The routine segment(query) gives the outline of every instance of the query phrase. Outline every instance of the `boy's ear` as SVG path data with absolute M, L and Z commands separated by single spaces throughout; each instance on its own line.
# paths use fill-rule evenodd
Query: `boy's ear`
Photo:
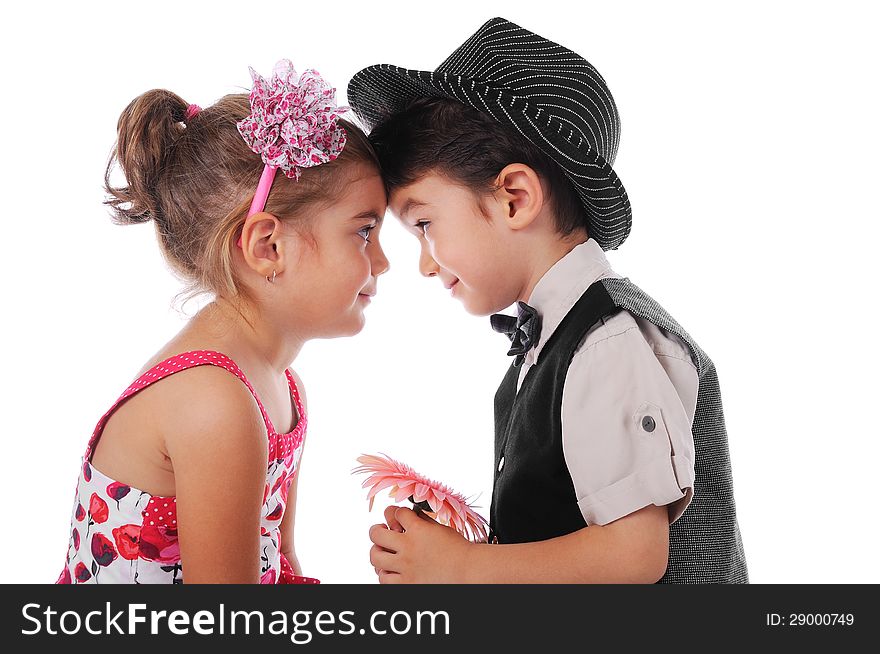
M 279 251 L 282 223 L 272 214 L 265 212 L 260 212 L 247 218 L 242 229 L 241 238 L 241 248 L 246 264 L 259 275 L 264 276 L 272 275 L 273 271 L 278 275 L 283 271 L 279 269 L 283 264 L 282 258 Z
M 499 173 L 496 179 L 496 198 L 501 204 L 508 226 L 513 229 L 522 229 L 531 224 L 544 208 L 544 191 L 539 176 L 531 167 L 524 164 L 514 163 L 507 166 Z

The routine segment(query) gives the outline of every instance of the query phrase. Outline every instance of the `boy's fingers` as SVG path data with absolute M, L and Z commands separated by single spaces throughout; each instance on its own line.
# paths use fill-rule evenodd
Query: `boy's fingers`
M 370 562 L 374 567 L 382 572 L 390 572 L 395 571 L 396 561 L 395 563 L 396 555 L 383 549 L 379 546 L 373 545 L 370 550 Z
M 393 504 L 385 509 L 384 516 L 389 529 L 398 532 L 402 532 L 403 529 L 396 517 L 396 511 L 398 507 Z
M 402 534 L 395 531 L 391 531 L 385 524 L 375 524 L 370 528 L 369 533 L 370 540 L 375 544 L 383 548 L 393 552 L 398 551 L 401 545 L 401 540 Z
M 383 571 L 379 576 L 379 584 L 402 584 L 401 576 L 400 574 L 387 571 Z
M 401 526 L 404 531 L 412 528 L 420 522 L 421 518 L 413 510 L 402 507 L 396 507 L 395 517 L 397 521 Z M 427 520 L 434 522 L 430 517 L 424 516 Z

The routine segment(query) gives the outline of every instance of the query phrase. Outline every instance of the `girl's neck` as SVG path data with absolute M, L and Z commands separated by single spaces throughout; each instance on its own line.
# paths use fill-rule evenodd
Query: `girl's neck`
M 260 312 L 245 304 L 235 304 L 224 298 L 218 297 L 200 311 L 193 319 L 191 325 L 194 329 L 208 333 L 212 339 L 216 339 L 221 343 L 227 343 L 228 354 L 236 353 L 239 359 L 243 356 L 280 374 L 290 366 L 302 348 L 306 339 L 291 333 L 288 329 L 282 332 L 273 326 Z

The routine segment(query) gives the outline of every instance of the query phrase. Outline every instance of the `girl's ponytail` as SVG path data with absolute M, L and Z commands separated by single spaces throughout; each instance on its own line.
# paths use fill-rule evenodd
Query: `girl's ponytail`
M 248 93 L 228 94 L 201 110 L 168 90 L 151 90 L 134 99 L 123 111 L 117 125 L 117 140 L 105 172 L 106 205 L 110 208 L 114 222 L 125 225 L 153 221 L 159 246 L 173 271 L 187 283 L 186 297 L 205 290 L 231 298 L 248 299 L 248 291 L 232 264 L 238 233 L 245 220 L 265 164 L 245 141 L 237 125 L 252 112 Z M 264 210 L 289 223 L 306 225 L 310 206 L 330 200 L 343 191 L 354 175 L 362 174 L 363 166 L 378 173 L 378 162 L 366 135 L 355 124 L 339 121 L 348 136 L 345 147 L 335 160 L 303 170 L 298 181 L 279 176 L 273 184 Z M 114 185 L 110 179 L 118 163 L 125 179 Z
M 177 95 L 167 90 L 155 89 L 136 97 L 120 115 L 117 126 L 117 141 L 108 163 L 105 175 L 105 189 L 109 196 L 105 202 L 111 209 L 113 221 L 119 224 L 134 224 L 154 220 L 161 224 L 163 217 L 157 188 L 161 174 L 167 172 L 166 163 L 168 155 L 185 129 L 183 123 L 186 119 L 187 103 Z M 114 162 L 118 162 L 125 177 L 126 185 L 115 187 L 110 180 Z

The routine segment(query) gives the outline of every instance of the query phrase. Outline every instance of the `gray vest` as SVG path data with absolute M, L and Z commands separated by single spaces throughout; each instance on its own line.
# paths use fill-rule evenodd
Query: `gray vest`
M 686 511 L 670 528 L 668 569 L 659 583 L 748 583 L 747 568 L 735 510 L 729 454 L 718 380 L 714 364 L 684 330 L 661 306 L 627 279 L 603 279 L 590 286 L 543 347 L 538 365 L 531 367 L 518 394 L 516 387 L 519 369 L 512 365 L 495 397 L 496 430 L 495 473 L 490 520 L 493 539 L 505 543 L 537 541 L 570 533 L 586 526 L 579 510 L 573 484 L 563 458 L 561 430 L 561 395 L 571 358 L 588 330 L 603 316 L 624 309 L 681 338 L 689 346 L 698 370 L 699 386 L 692 432 L 695 445 L 695 472 L 694 497 Z

